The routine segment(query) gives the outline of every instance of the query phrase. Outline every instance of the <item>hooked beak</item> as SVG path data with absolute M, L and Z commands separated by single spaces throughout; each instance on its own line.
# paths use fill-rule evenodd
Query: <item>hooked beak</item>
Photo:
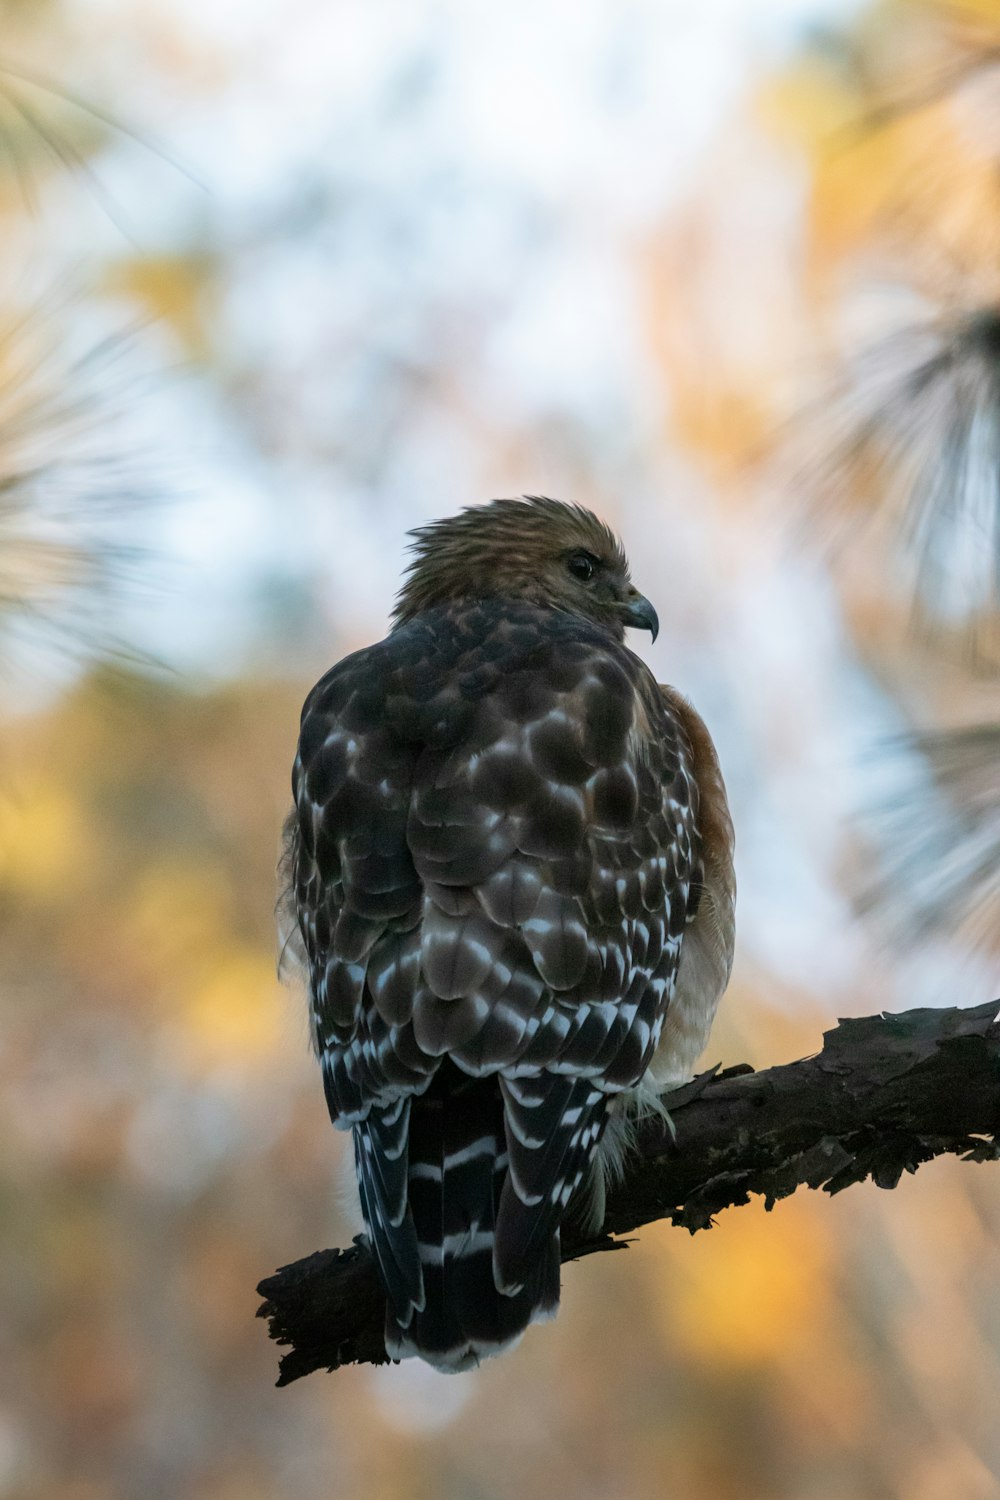
M 657 613 L 648 599 L 634 591 L 634 595 L 623 607 L 621 613 L 626 625 L 638 629 L 648 629 L 654 642 L 658 636 L 659 624 Z

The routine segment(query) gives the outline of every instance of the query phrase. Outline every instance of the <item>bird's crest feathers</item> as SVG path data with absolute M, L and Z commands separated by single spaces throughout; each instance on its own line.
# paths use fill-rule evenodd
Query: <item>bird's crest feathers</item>
M 609 526 L 585 508 L 541 496 L 495 499 L 412 530 L 412 558 L 394 609 L 394 621 L 402 623 L 430 607 L 459 600 L 503 596 L 562 607 L 580 607 L 580 589 L 564 564 L 576 554 L 596 559 L 608 575 L 627 587 L 630 569 L 623 547 Z

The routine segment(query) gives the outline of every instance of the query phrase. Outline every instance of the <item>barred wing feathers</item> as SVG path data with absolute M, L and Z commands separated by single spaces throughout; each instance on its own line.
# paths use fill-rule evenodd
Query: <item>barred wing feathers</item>
M 511 1341 L 533 1317 L 554 1313 L 558 1300 L 558 1226 L 593 1163 L 610 1096 L 635 1086 L 656 1047 L 675 979 L 695 868 L 696 791 L 686 733 L 641 662 L 602 630 L 575 616 L 522 604 L 497 602 L 431 609 L 340 664 L 319 683 L 305 705 L 296 769 L 290 860 L 299 924 L 310 972 L 313 1022 L 332 1119 L 354 1132 L 363 1206 L 389 1299 L 387 1334 L 390 1353 L 418 1352 L 447 1368 L 460 1368 Z

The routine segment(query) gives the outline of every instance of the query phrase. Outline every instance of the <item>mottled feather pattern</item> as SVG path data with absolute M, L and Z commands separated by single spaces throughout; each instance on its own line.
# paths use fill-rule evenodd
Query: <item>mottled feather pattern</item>
M 396 1358 L 414 1352 L 452 1371 L 510 1344 L 531 1320 L 555 1314 L 559 1293 L 558 1225 L 587 1187 L 610 1112 L 636 1090 L 657 1048 L 677 978 L 682 940 L 703 886 L 696 782 L 689 734 L 643 664 L 603 622 L 532 598 L 487 596 L 426 604 L 405 612 L 386 639 L 343 660 L 315 686 L 303 711 L 285 863 L 309 978 L 313 1032 L 331 1117 L 352 1131 L 362 1207 L 388 1299 L 386 1346 Z
M 686 744 L 675 722 L 662 713 L 652 679 L 635 656 L 584 622 L 533 607 L 440 608 L 345 661 L 325 677 L 307 701 L 294 780 L 297 807 L 296 899 L 310 966 L 316 1046 L 336 1059 L 327 1069 L 338 1123 L 351 1124 L 402 1086 L 426 1080 L 444 1054 L 469 1073 L 531 1074 L 547 1068 L 600 1077 L 605 1092 L 632 1086 L 650 1058 L 687 918 L 696 792 Z M 642 762 L 628 751 L 634 700 L 640 691 L 658 731 L 654 755 Z

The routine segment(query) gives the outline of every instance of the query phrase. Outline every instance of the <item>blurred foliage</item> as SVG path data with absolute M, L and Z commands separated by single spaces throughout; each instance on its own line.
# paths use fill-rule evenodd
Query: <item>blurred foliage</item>
M 1000 226 L 1000 14 L 993 5 L 891 4 L 876 7 L 838 60 L 839 128 L 815 147 L 808 256 L 817 299 L 838 342 L 821 408 L 798 425 L 798 447 L 812 454 L 797 473 L 819 535 L 837 536 L 837 576 L 860 643 L 896 691 L 914 729 L 908 747 L 912 768 L 924 771 L 925 796 L 891 794 L 870 812 L 870 839 L 883 860 L 882 874 L 863 882 L 863 901 L 915 938 L 947 928 L 982 946 L 994 961 L 1000 951 L 1000 891 L 997 886 L 996 812 L 983 793 L 1000 769 L 1000 284 L 996 269 Z M 898 741 L 884 750 L 890 763 L 904 748 Z
M 149 559 L 142 532 L 146 512 L 167 491 L 153 452 L 139 444 L 130 426 L 148 376 L 133 330 L 119 327 L 97 335 L 80 302 L 69 296 L 51 295 L 24 308 L 12 307 L 0 314 L 0 669 L 7 692 L 19 671 L 38 671 L 46 646 L 67 657 L 134 653 L 115 627 L 116 599 L 142 588 Z
M 866 904 L 896 928 L 903 941 L 913 941 L 929 930 L 962 937 L 989 949 L 995 945 L 997 913 L 1000 902 L 1000 764 L 997 725 L 989 723 L 920 735 L 896 746 L 902 759 L 910 760 L 915 746 L 920 758 L 918 775 L 900 774 L 893 797 L 879 808 L 875 820 L 881 839 L 881 868 L 868 877 Z
M 201 694 L 119 674 L 91 676 L 57 706 L 9 731 L 2 812 L 3 1046 L 0 1052 L 0 1257 L 7 1268 L 7 1335 L 21 1351 L 0 1373 L 0 1493 L 16 1497 L 183 1495 L 529 1496 L 551 1494 L 795 1497 L 814 1491 L 845 1496 L 991 1494 L 985 1477 L 1000 1455 L 993 1415 L 1000 1337 L 992 1290 L 1000 1270 L 1000 1200 L 987 1170 L 930 1168 L 891 1197 L 864 1186 L 832 1201 L 802 1194 L 768 1215 L 756 1204 L 694 1238 L 662 1226 L 645 1232 L 629 1252 L 566 1268 L 564 1310 L 556 1327 L 533 1330 L 518 1353 L 458 1382 L 413 1367 L 358 1371 L 277 1393 L 273 1352 L 254 1318 L 253 1285 L 264 1270 L 350 1233 L 338 1219 L 335 1171 L 344 1141 L 330 1132 L 308 1049 L 300 998 L 277 988 L 271 940 L 272 872 L 301 685 L 244 684 Z M 793 1019 L 744 981 L 729 998 L 711 1056 L 771 1063 L 813 1047 L 822 1017 L 803 1003 Z M 943 1358 L 958 1319 L 967 1339 L 968 1363 Z
M 310 552 L 336 551 L 343 564 L 330 621 L 305 611 L 312 651 L 334 655 L 366 638 L 360 602 L 402 525 L 410 454 L 428 465 L 447 413 L 449 466 L 479 442 L 519 476 L 556 452 L 583 502 L 614 503 L 606 484 L 645 474 L 639 570 L 671 566 L 663 613 L 680 658 L 732 654 L 715 703 L 735 702 L 727 756 L 743 849 L 764 849 L 743 890 L 745 951 L 707 1059 L 772 1064 L 813 1049 L 834 1003 L 867 1012 L 910 997 L 892 962 L 859 950 L 845 904 L 828 951 L 810 949 L 809 884 L 785 825 L 809 827 L 825 869 L 884 870 L 909 943 L 941 924 L 996 956 L 996 681 L 967 640 L 995 626 L 998 485 L 979 480 L 958 504 L 954 479 L 970 457 L 996 479 L 998 400 L 994 342 L 975 337 L 998 312 L 998 9 L 883 0 L 771 73 L 707 154 L 697 182 L 666 219 L 622 229 L 628 295 L 641 310 L 644 426 L 629 427 L 627 404 L 573 409 L 554 363 L 533 426 L 519 385 L 534 373 L 512 335 L 509 389 L 474 379 L 496 337 L 488 313 L 545 262 L 553 204 L 528 195 L 524 231 L 497 243 L 474 184 L 409 156 L 403 127 L 381 177 L 365 181 L 356 137 L 304 120 L 300 152 L 268 202 L 242 206 L 224 231 L 199 210 L 146 248 L 103 226 L 97 280 L 108 303 L 165 324 L 184 355 L 205 365 L 273 480 L 280 542 L 302 521 Z M 351 1234 L 338 1180 L 344 1141 L 328 1128 L 301 1003 L 273 978 L 273 872 L 306 664 L 267 614 L 280 656 L 226 684 L 101 669 L 3 731 L 0 788 L 0 1262 L 0 1500 L 312 1499 L 500 1500 L 558 1495 L 726 1500 L 986 1500 L 999 1494 L 1000 1200 L 995 1169 L 936 1163 L 890 1196 L 869 1186 L 730 1213 L 708 1235 L 653 1228 L 631 1250 L 566 1269 L 564 1312 L 511 1356 L 457 1382 L 416 1367 L 352 1372 L 280 1392 L 252 1288 L 272 1267 Z M 148 464 L 124 443 L 116 414 L 136 389 L 130 373 L 104 381 L 120 345 L 72 319 L 28 316 L 22 295 L 0 348 L 0 652 L 39 618 L 75 658 L 108 652 L 116 596 L 145 565 L 135 534 L 150 492 Z M 66 94 L 0 73 L 0 210 L 11 264 L 25 242 L 43 259 L 71 177 L 74 230 L 88 194 L 119 219 L 111 118 L 127 77 L 155 57 L 161 122 L 201 114 L 249 56 L 193 40 L 184 10 L 11 4 L 0 7 L 11 47 L 49 77 L 86 73 Z M 848 639 L 827 648 L 801 588 L 798 627 L 764 656 L 772 512 L 755 502 L 790 466 L 803 530 L 841 539 L 832 567 Z M 858 661 L 917 741 L 895 742 L 890 793 L 855 845 L 844 838 L 830 757 L 838 682 Z M 454 220 L 439 204 L 463 204 L 474 259 L 489 251 L 498 269 L 478 300 L 447 285 Z M 434 89 L 425 52 L 372 103 L 406 124 Z M 590 320 L 589 286 L 542 281 L 525 319 Z M 361 277 L 375 239 L 407 251 L 383 270 L 383 303 Z M 264 90 L 259 121 L 229 168 L 271 148 Z M 402 190 L 414 183 L 436 212 L 424 239 Z M 331 473 L 342 483 L 334 546 L 324 507 Z M 983 582 L 977 593 L 937 575 L 950 559 Z M 680 459 L 706 485 L 677 502 Z M 798 973 L 776 959 L 806 944 Z M 280 348 L 268 335 L 281 318 L 293 328 Z M 926 628 L 911 634 L 915 589 Z

